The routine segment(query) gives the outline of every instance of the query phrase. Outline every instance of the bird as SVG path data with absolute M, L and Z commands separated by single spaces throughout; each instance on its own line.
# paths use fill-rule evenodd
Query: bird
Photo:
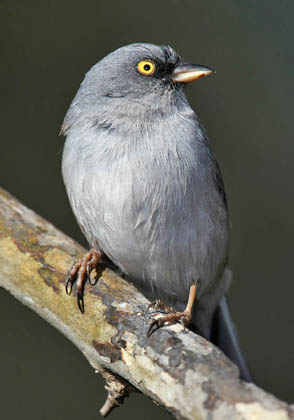
M 228 265 L 230 237 L 230 224 L 225 190 L 219 166 L 206 132 L 188 101 L 185 92 L 186 84 L 214 73 L 208 66 L 189 64 L 169 46 L 146 43 L 135 43 L 118 48 L 98 61 L 86 74 L 66 114 L 60 132 L 66 137 L 62 161 L 62 174 L 71 207 L 78 223 L 89 244 L 90 251 L 70 269 L 65 288 L 69 295 L 76 282 L 78 307 L 84 312 L 83 288 L 88 279 L 91 284 L 90 271 L 101 268 L 109 263 L 113 264 L 140 290 L 151 300 L 154 308 L 164 307 L 166 312 L 163 317 L 153 320 L 147 333 L 150 337 L 158 329 L 179 322 L 185 325 L 194 325 L 197 332 L 220 347 L 239 367 L 241 377 L 250 382 L 251 376 L 241 349 L 226 297 L 232 275 Z

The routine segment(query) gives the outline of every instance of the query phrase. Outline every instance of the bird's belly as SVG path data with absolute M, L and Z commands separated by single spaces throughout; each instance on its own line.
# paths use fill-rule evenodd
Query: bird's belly
M 202 208 L 195 208 L 195 203 L 187 202 L 185 198 L 187 194 L 180 199 L 174 200 L 174 197 L 158 196 L 154 201 L 154 193 L 146 189 L 144 194 L 140 196 L 136 193 L 134 198 L 133 190 L 137 188 L 134 181 L 127 187 L 117 180 L 100 186 L 99 199 L 96 186 L 92 192 L 84 190 L 83 209 L 79 208 L 76 215 L 91 246 L 100 249 L 140 288 L 150 297 L 161 298 L 170 303 L 177 301 L 186 302 L 192 280 L 200 280 L 202 285 L 200 294 L 206 290 L 219 276 L 226 259 L 227 249 L 227 227 L 223 215 L 212 221 L 210 214 L 205 212 Z
M 186 179 L 179 175 L 179 161 L 176 161 L 174 167 L 153 164 L 148 167 L 148 158 L 145 156 L 144 166 L 134 165 L 130 159 L 111 162 L 110 167 L 93 164 L 94 169 L 77 159 L 76 166 L 64 164 L 64 177 L 72 207 L 76 217 L 90 245 L 103 251 L 138 287 L 149 291 L 154 297 L 185 302 L 187 298 L 192 280 L 200 280 L 201 286 L 198 297 L 217 281 L 227 258 L 228 246 L 228 230 L 226 209 L 213 184 L 209 195 L 197 187 L 197 177 L 192 174 Z

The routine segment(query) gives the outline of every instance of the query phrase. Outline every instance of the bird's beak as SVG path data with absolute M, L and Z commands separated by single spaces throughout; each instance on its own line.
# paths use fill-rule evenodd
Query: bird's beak
M 195 65 L 189 64 L 183 63 L 185 64 L 180 64 L 176 66 L 176 67 L 172 73 L 172 79 L 174 82 L 181 83 L 188 83 L 216 72 L 213 69 L 199 65 Z

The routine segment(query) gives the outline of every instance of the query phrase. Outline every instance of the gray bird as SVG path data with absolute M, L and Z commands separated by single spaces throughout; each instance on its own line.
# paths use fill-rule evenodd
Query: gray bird
M 227 267 L 230 231 L 226 199 L 220 170 L 204 129 L 189 104 L 184 92 L 184 87 L 187 83 L 212 73 L 209 68 L 184 62 L 171 47 L 137 43 L 119 48 L 94 65 L 86 75 L 66 115 L 61 131 L 66 137 L 62 166 L 63 177 L 71 206 L 79 225 L 92 249 L 84 258 L 71 269 L 67 284 L 67 291 L 70 295 L 73 283 L 77 283 L 79 309 L 84 312 L 83 289 L 92 269 L 110 260 L 149 298 L 158 300 L 155 306 L 160 305 L 159 299 L 173 308 L 165 317 L 153 321 L 149 330 L 149 335 L 157 328 L 180 321 L 184 324 L 192 322 L 203 336 L 219 345 L 228 356 L 238 364 L 243 378 L 250 381 L 250 374 L 240 349 L 234 326 L 231 319 L 225 295 L 232 275 Z

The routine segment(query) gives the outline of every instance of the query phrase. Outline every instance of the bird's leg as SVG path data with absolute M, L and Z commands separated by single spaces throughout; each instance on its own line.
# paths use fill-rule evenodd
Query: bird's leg
M 94 249 L 91 249 L 81 260 L 73 265 L 68 274 L 66 280 L 66 292 L 69 296 L 71 293 L 73 284 L 76 282 L 77 286 L 77 300 L 78 306 L 81 312 L 84 313 L 84 301 L 83 297 L 85 284 L 88 279 L 90 284 L 94 285 L 100 277 L 105 265 L 102 259 L 103 256 L 101 252 Z M 94 282 L 91 281 L 90 275 L 93 269 L 96 269 L 97 274 L 96 274 Z
M 187 326 L 190 322 L 192 317 L 192 310 L 193 306 L 196 296 L 197 287 L 194 281 L 190 287 L 188 301 L 185 310 L 182 312 L 178 312 L 174 310 L 170 313 L 163 317 L 157 319 L 152 322 L 148 330 L 147 336 L 149 337 L 158 329 L 166 325 L 172 325 L 178 322 L 180 322 L 183 326 Z

